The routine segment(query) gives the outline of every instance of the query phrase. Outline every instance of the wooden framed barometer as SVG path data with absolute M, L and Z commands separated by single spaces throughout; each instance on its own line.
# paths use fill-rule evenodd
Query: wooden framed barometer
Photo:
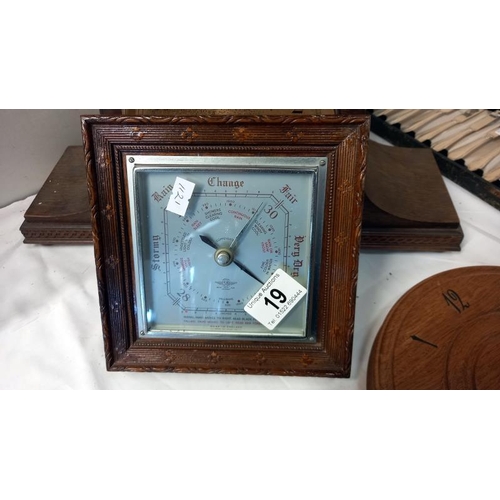
M 331 115 L 274 116 L 258 115 L 137 116 L 84 116 L 82 123 L 96 265 L 107 367 L 112 370 L 329 376 L 349 377 L 363 200 L 362 193 L 369 125 L 367 116 Z

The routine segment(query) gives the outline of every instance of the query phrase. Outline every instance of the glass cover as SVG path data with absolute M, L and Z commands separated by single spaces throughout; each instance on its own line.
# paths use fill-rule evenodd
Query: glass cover
M 282 337 L 305 338 L 312 319 L 312 288 L 315 279 L 313 262 L 319 257 L 320 245 L 314 245 L 314 235 L 320 233 L 322 205 L 323 196 L 318 186 L 324 158 L 279 158 L 127 156 L 134 251 L 135 281 L 138 312 L 139 334 L 143 337 L 174 337 L 191 336 L 214 338 L 231 336 Z M 308 289 L 308 293 L 274 330 L 270 331 L 244 311 L 244 307 L 279 267 Z M 195 186 L 184 216 L 166 209 L 171 197 L 183 198 L 184 187 L 173 189 L 176 180 L 193 182 Z

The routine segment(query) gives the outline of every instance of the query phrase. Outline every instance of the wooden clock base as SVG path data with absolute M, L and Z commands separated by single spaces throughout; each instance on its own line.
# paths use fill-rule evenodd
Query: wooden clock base
M 463 235 L 458 216 L 432 153 L 429 149 L 402 148 L 382 145 L 374 141 L 370 141 L 368 155 L 361 245 L 363 249 L 426 251 L 459 251 Z
M 89 204 L 86 183 L 85 163 L 82 146 L 70 146 L 65 151 L 25 214 L 25 220 L 20 229 L 25 238 L 23 243 L 54 244 L 85 244 L 92 243 L 92 236 Z
M 459 220 L 431 152 L 425 149 L 397 148 L 370 141 L 366 182 L 361 245 L 363 249 L 425 251 L 459 250 L 463 236 Z M 24 243 L 53 244 L 92 244 L 92 239 L 83 151 L 80 146 L 70 146 L 66 150 L 26 212 L 21 231 L 25 238 Z

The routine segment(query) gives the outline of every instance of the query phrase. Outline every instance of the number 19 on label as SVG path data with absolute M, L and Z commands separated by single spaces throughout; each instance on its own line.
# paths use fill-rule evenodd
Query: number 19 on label
M 271 297 L 275 299 L 281 303 L 281 304 L 285 303 L 287 299 L 285 295 L 280 291 L 276 289 L 272 289 L 270 292 Z M 271 306 L 278 310 L 281 308 L 274 302 L 267 297 L 264 297 L 264 302 L 266 306 Z
M 280 323 L 306 294 L 307 290 L 297 281 L 279 268 L 250 300 L 245 307 L 244 310 L 271 331 Z

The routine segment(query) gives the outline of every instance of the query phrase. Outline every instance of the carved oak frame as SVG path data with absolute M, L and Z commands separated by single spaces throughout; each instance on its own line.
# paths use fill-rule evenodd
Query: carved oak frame
M 359 249 L 361 232 L 363 187 L 366 163 L 369 119 L 365 116 L 320 115 L 298 116 L 220 116 L 82 116 L 82 128 L 90 203 L 98 289 L 107 369 L 114 371 L 164 371 L 210 373 L 259 374 L 346 377 L 350 375 Z M 140 339 L 135 334 L 134 297 L 131 237 L 128 230 L 130 218 L 126 202 L 123 158 L 125 154 L 146 154 L 160 151 L 166 154 L 197 154 L 323 156 L 328 158 L 327 180 L 323 232 L 318 329 L 316 341 L 312 343 L 294 341 L 280 342 L 251 340 L 163 339 Z

